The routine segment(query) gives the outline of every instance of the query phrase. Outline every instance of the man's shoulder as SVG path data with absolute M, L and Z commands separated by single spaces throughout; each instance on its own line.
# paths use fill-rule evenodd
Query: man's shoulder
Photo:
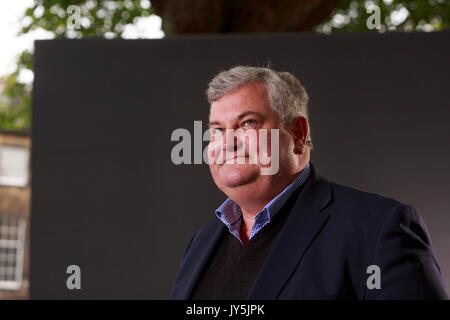
M 338 204 L 341 204 L 351 206 L 360 206 L 367 207 L 365 206 L 386 207 L 397 207 L 405 204 L 398 200 L 392 197 L 386 195 L 371 191 L 364 190 L 356 187 L 341 184 L 333 182 L 329 182 L 333 186 L 334 198 Z
M 332 185 L 333 193 L 333 204 L 331 212 L 336 216 L 352 221 L 352 225 L 359 223 L 365 224 L 368 227 L 382 223 L 388 219 L 397 212 L 404 210 L 407 207 L 413 207 L 410 205 L 402 202 L 392 197 L 378 193 L 364 190 L 359 188 L 333 182 L 328 181 Z
M 375 190 L 366 190 L 362 187 L 351 186 L 347 184 L 331 180 L 317 172 L 314 166 L 312 166 L 312 178 L 310 186 L 313 190 L 312 195 L 320 198 L 327 199 L 331 198 L 332 200 L 329 204 L 329 212 L 337 216 L 343 216 L 348 219 L 356 220 L 371 218 L 377 220 L 383 220 L 394 212 L 408 205 L 389 195 L 383 194 Z M 331 191 L 331 197 L 327 194 Z
M 326 243 L 333 242 L 333 245 L 337 247 L 342 246 L 343 250 L 348 257 L 357 264 L 362 262 L 354 260 L 355 257 L 361 257 L 366 263 L 375 249 L 383 235 L 389 233 L 393 235 L 399 235 L 403 232 L 401 224 L 413 222 L 421 222 L 420 216 L 412 206 L 404 203 L 392 197 L 350 186 L 329 181 L 326 181 L 331 185 L 332 195 L 332 200 L 322 211 L 328 215 L 328 219 L 324 228 L 322 240 Z

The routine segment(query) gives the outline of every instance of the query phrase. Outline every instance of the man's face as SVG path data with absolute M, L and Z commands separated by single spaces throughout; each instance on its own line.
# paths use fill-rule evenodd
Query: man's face
M 261 170 L 265 167 L 270 166 L 266 160 L 271 157 L 271 148 L 279 146 L 279 165 L 281 171 L 290 165 L 289 163 L 295 156 L 294 151 L 294 137 L 283 126 L 278 115 L 270 106 L 265 85 L 261 83 L 252 83 L 240 88 L 212 103 L 210 114 L 211 141 L 209 145 L 208 152 L 211 174 L 217 186 L 228 195 L 235 189 L 242 186 L 250 186 L 256 193 L 261 184 L 267 184 L 281 172 L 277 172 L 271 176 L 261 176 Z M 278 129 L 279 139 L 276 146 L 271 145 L 271 129 Z M 261 139 L 263 130 L 267 132 L 267 139 Z

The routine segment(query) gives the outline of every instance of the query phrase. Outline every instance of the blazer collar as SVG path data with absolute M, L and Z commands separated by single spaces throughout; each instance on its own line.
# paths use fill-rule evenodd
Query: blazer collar
M 301 261 L 305 253 L 327 220 L 329 215 L 324 209 L 332 202 L 332 184 L 322 178 L 311 163 L 311 174 L 293 207 L 281 231 L 276 240 L 270 253 L 248 295 L 248 299 L 276 299 L 284 286 L 297 266 Z

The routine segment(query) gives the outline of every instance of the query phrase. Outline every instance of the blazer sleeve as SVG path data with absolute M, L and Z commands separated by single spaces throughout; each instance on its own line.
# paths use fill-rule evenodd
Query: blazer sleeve
M 431 239 L 424 221 L 414 208 L 408 205 L 401 205 L 391 214 L 387 218 L 380 230 L 373 254 L 372 264 L 379 267 L 381 288 L 370 288 L 366 284 L 365 293 L 365 299 L 385 299 L 389 300 L 406 299 L 449 299 L 440 271 L 438 264 L 432 250 Z
M 190 240 L 186 246 L 183 252 L 181 260 L 181 263 L 179 267 L 177 276 L 174 283 L 173 284 L 170 294 L 170 299 L 175 300 L 181 299 L 179 298 L 180 290 L 180 278 L 183 275 L 181 271 L 183 269 L 183 265 L 185 261 L 186 256 L 197 234 L 196 232 L 191 238 Z

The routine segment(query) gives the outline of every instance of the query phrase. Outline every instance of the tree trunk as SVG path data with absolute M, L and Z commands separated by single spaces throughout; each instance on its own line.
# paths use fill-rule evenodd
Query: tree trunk
M 312 31 L 313 27 L 319 24 L 330 15 L 337 4 L 337 0 L 152 0 L 151 4 L 156 14 L 162 18 L 162 28 L 166 35 L 204 33 L 256 32 L 280 32 L 303 31 Z

